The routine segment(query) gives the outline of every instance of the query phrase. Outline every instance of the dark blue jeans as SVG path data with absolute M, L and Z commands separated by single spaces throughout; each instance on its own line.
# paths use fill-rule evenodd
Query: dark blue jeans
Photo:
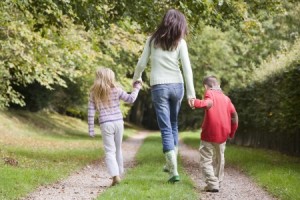
M 170 84 L 161 84 L 155 85 L 151 87 L 152 101 L 153 102 L 157 117 L 158 125 L 160 129 L 162 138 L 163 150 L 164 153 L 171 150 L 174 150 L 174 146 L 178 144 L 178 115 L 180 108 L 182 99 L 184 95 L 184 87 L 183 83 L 174 83 Z

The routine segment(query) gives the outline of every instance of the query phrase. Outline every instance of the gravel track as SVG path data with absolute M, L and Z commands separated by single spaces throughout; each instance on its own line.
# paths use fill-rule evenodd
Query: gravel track
M 103 158 L 103 160 L 93 163 L 74 173 L 65 179 L 51 185 L 40 186 L 37 190 L 30 194 L 22 200 L 83 200 L 94 199 L 105 190 L 110 187 L 112 181 L 107 171 L 105 163 Z M 147 135 L 147 132 L 141 132 L 135 135 L 124 141 L 122 145 L 124 161 L 125 173 L 126 169 L 134 167 L 135 163 L 134 158 L 139 148 Z
M 275 198 L 271 196 L 265 191 L 260 187 L 255 184 L 251 179 L 241 172 L 231 167 L 227 167 L 225 166 L 224 179 L 221 185 L 220 191 L 218 193 L 214 193 L 204 192 L 203 190 L 206 184 L 205 183 L 200 170 L 200 158 L 199 151 L 191 148 L 181 142 L 180 145 L 180 151 L 179 153 L 183 161 L 183 164 L 186 171 L 192 179 L 195 184 L 196 189 L 199 193 L 199 199 L 206 200 L 268 200 L 275 200 Z
M 185 170 L 194 182 L 196 190 L 199 192 L 199 199 L 204 200 L 242 200 L 240 199 L 249 200 L 276 200 L 260 187 L 255 184 L 251 179 L 241 172 L 231 167 L 225 166 L 225 176 L 220 189 L 219 193 L 208 193 L 203 191 L 205 184 L 199 168 L 199 151 L 191 148 L 181 142 L 179 152 Z M 104 159 L 102 160 L 91 164 L 78 171 L 75 172 L 65 179 L 50 185 L 41 186 L 35 191 L 21 200 L 85 200 L 94 199 L 111 186 L 111 180 L 106 168 Z M 125 171 L 129 168 L 131 168 L 135 166 L 134 158 L 137 152 L 147 135 L 147 131 L 143 131 L 124 141 L 122 145 L 123 151 Z

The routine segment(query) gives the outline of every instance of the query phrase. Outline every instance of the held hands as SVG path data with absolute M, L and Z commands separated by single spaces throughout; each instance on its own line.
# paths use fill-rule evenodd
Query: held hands
M 190 108 L 195 109 L 194 105 L 195 99 L 196 98 L 190 98 L 188 99 L 188 103 L 190 107 Z
M 142 81 L 140 80 L 138 80 L 133 83 L 133 87 L 136 88 L 141 89 L 142 87 Z

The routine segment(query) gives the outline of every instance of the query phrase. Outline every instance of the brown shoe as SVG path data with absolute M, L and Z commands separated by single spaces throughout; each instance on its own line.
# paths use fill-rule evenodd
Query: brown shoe
M 205 192 L 210 192 L 215 193 L 219 192 L 219 189 L 215 189 L 209 188 L 207 185 L 204 189 Z
M 113 179 L 111 186 L 114 186 L 120 183 L 121 181 L 120 177 L 118 176 L 114 176 Z

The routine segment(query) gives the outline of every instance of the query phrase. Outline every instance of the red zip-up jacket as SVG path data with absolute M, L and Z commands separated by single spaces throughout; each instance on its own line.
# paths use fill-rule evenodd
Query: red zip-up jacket
M 236 112 L 235 108 L 230 99 L 230 98 L 223 94 L 222 90 L 216 90 L 210 89 L 205 92 L 204 100 L 195 99 L 194 104 L 194 108 L 206 108 L 205 113 L 204 120 L 202 126 L 201 140 L 208 142 L 221 143 L 225 142 L 228 137 L 232 138 L 237 130 L 238 123 L 232 123 L 231 118 L 232 118 L 232 114 Z M 207 106 L 212 102 L 212 106 Z

